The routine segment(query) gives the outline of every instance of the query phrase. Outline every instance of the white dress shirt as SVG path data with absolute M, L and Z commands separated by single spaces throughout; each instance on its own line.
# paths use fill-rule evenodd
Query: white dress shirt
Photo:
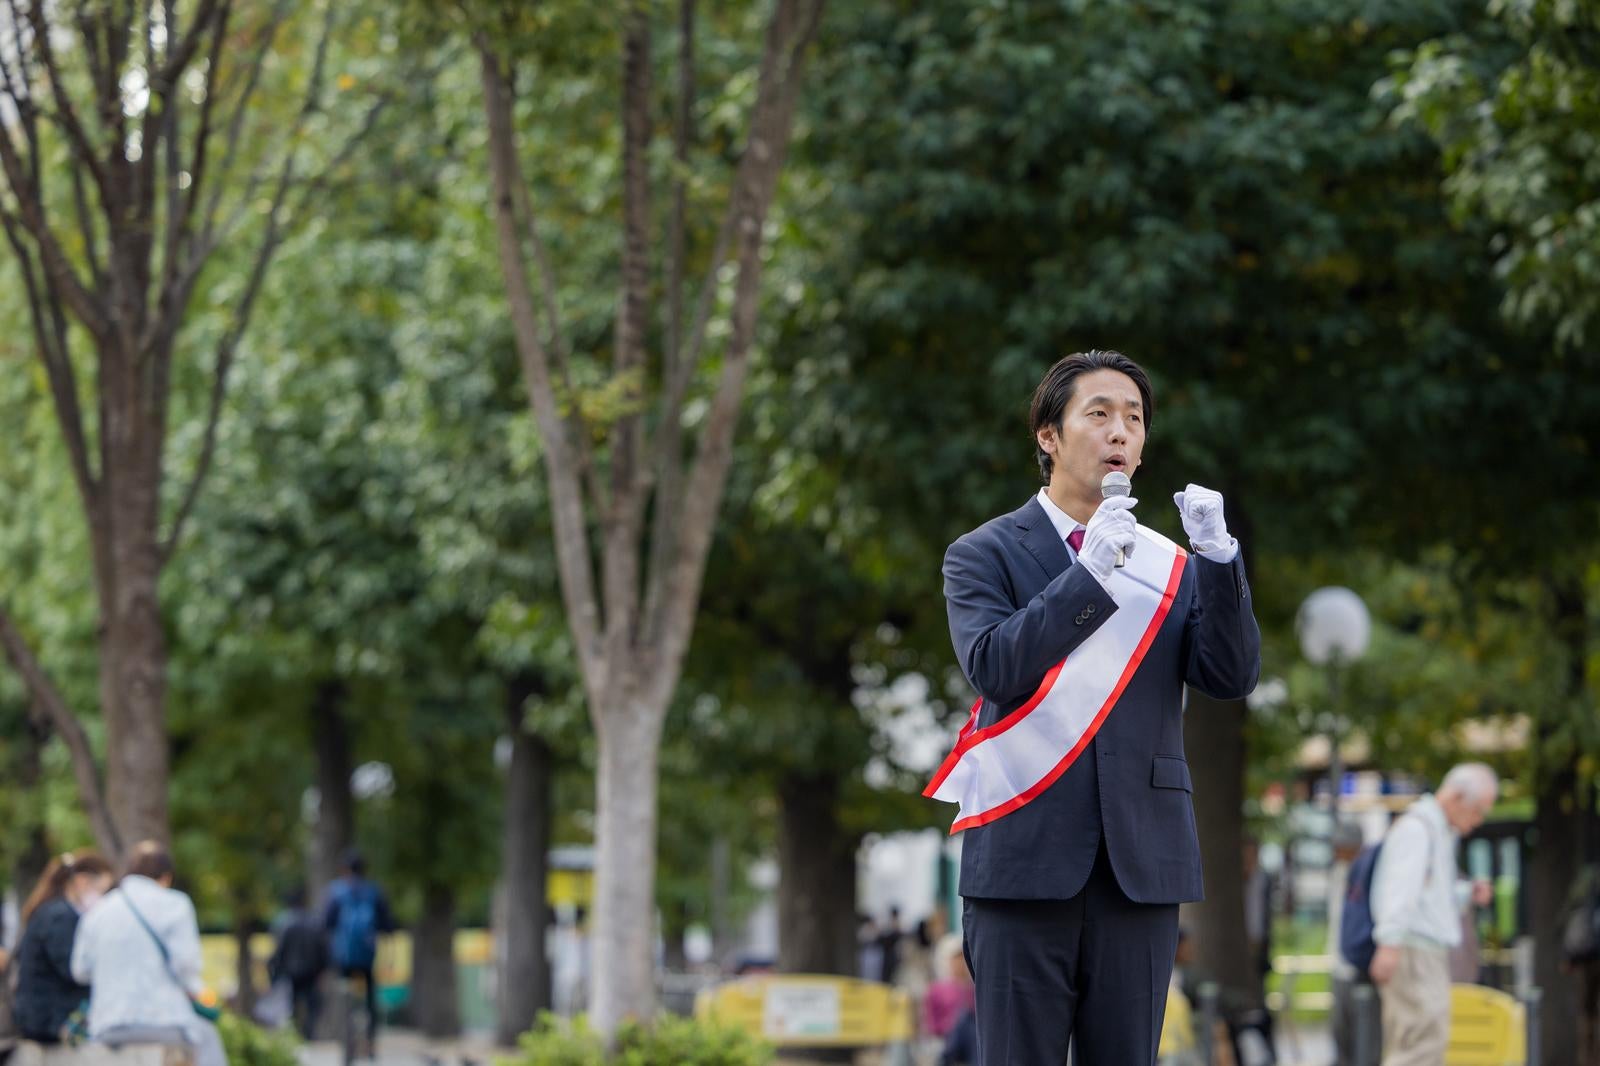
M 1383 844 L 1374 872 L 1371 899 L 1376 944 L 1447 949 L 1458 945 L 1461 938 L 1461 902 L 1468 884 L 1457 876 L 1456 855 L 1458 837 L 1433 795 L 1423 795 L 1393 824 Z

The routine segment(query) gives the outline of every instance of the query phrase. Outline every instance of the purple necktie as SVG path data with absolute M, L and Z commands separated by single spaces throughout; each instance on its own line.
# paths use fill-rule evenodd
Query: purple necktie
M 1082 545 L 1086 531 L 1082 527 L 1074 530 L 1066 537 L 1067 544 L 1072 548 L 1075 553 L 1080 553 L 1082 549 Z

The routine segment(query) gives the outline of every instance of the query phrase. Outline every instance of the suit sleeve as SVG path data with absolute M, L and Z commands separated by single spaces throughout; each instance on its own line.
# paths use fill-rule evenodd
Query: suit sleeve
M 1185 632 L 1185 682 L 1215 699 L 1238 699 L 1252 692 L 1260 676 L 1261 644 L 1259 628 L 1253 614 L 1242 556 L 1238 553 L 1230 563 L 1215 563 L 1202 557 L 1191 557 L 1195 586 Z
M 1025 606 L 1017 609 L 1010 596 L 996 554 L 966 537 L 949 547 L 943 565 L 944 587 L 951 638 L 964 675 L 986 702 L 1002 706 L 1020 703 L 1037 688 L 1045 674 L 1117 610 L 1114 600 L 1086 568 L 1076 563 L 1060 574 Z

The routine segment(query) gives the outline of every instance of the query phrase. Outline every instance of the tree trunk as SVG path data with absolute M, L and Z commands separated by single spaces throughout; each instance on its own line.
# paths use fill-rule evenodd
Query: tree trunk
M 413 932 L 413 998 L 416 1024 L 425 1036 L 437 1039 L 452 1038 L 460 1034 L 460 1015 L 453 945 L 455 929 L 455 900 L 453 888 L 444 884 L 431 884 L 425 889 L 423 912 Z
M 514 683 L 508 686 L 506 706 L 507 726 L 512 742 L 511 762 L 507 772 L 502 859 L 502 927 L 498 934 L 496 1043 L 513 1047 L 519 1035 L 531 1028 L 539 1011 L 551 1007 L 551 976 L 546 954 L 548 852 L 551 834 L 552 756 L 546 743 L 524 727 L 524 705 L 532 685 Z
M 1577 804 L 1578 794 L 1576 764 L 1574 760 L 1541 775 L 1534 820 L 1534 840 L 1528 872 L 1529 910 L 1535 946 L 1535 984 L 1542 989 L 1541 1024 L 1545 1062 L 1570 1063 L 1578 1061 L 1577 1023 L 1579 1006 L 1574 976 L 1562 971 L 1561 942 L 1561 921 L 1571 886 L 1579 868 L 1581 819 Z
M 235 920 L 234 933 L 236 944 L 236 978 L 237 990 L 234 1007 L 242 1017 L 249 1018 L 253 1017 L 258 998 L 255 977 L 254 959 L 251 953 L 251 937 L 257 925 L 255 917 L 236 900 L 235 905 L 239 909 Z
M 348 691 L 342 681 L 325 681 L 317 687 L 311 710 L 313 741 L 316 763 L 316 779 L 319 798 L 307 897 L 312 906 L 320 905 L 327 887 L 340 873 L 341 856 L 352 846 L 354 839 L 354 801 L 349 782 L 354 769 L 352 747 L 344 708 Z
M 654 1009 L 654 935 L 658 776 L 657 763 L 664 710 L 631 701 L 603 709 L 597 717 L 601 733 L 598 755 L 596 837 L 596 899 L 590 996 L 592 1020 L 598 1033 L 613 1034 L 624 1020 L 649 1021 Z
M 110 814 L 124 849 L 146 839 L 170 843 L 167 796 L 169 757 L 165 720 L 167 648 L 158 595 L 160 564 L 153 501 L 158 492 L 158 480 L 117 491 L 119 501 L 110 551 L 115 561 L 116 572 L 112 602 L 101 604 L 101 697 L 106 729 L 106 797 Z M 115 471 L 129 480 L 159 479 L 159 472 L 134 468 Z
M 780 881 L 778 888 L 779 940 L 778 969 L 784 973 L 856 974 L 856 843 L 841 828 L 838 821 L 839 781 L 836 773 L 815 774 L 789 774 L 779 783 L 780 815 L 779 840 Z
M 1194 942 L 1199 969 L 1219 983 L 1233 1001 L 1236 996 L 1252 1006 L 1260 1004 L 1261 982 L 1247 942 L 1243 877 L 1245 746 L 1246 705 L 1242 700 L 1218 701 L 1190 688 L 1184 726 L 1186 752 L 1193 779 L 1193 797 L 1205 878 L 1205 900 L 1184 906 L 1184 923 Z
M 1538 779 L 1534 832 L 1535 840 L 1529 868 L 1529 911 L 1536 948 L 1535 982 L 1544 992 L 1541 1010 L 1544 1057 L 1547 1062 L 1562 1063 L 1579 1061 L 1578 1025 L 1579 1007 L 1576 979 L 1561 969 L 1561 921 L 1569 894 L 1583 858 L 1583 844 L 1588 821 L 1579 762 L 1580 752 L 1573 751 L 1553 765 L 1545 765 L 1559 723 L 1547 719 L 1538 726 Z M 1552 580 L 1556 635 L 1566 654 L 1564 666 L 1567 683 L 1561 710 L 1568 711 L 1583 707 L 1586 694 L 1587 617 L 1583 583 L 1574 577 Z

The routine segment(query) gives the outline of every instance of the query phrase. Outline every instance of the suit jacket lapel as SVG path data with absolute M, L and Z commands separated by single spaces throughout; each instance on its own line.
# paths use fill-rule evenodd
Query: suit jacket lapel
M 1013 515 L 1021 543 L 1037 561 L 1051 581 L 1070 566 L 1071 560 L 1065 543 L 1058 535 L 1036 496 Z

